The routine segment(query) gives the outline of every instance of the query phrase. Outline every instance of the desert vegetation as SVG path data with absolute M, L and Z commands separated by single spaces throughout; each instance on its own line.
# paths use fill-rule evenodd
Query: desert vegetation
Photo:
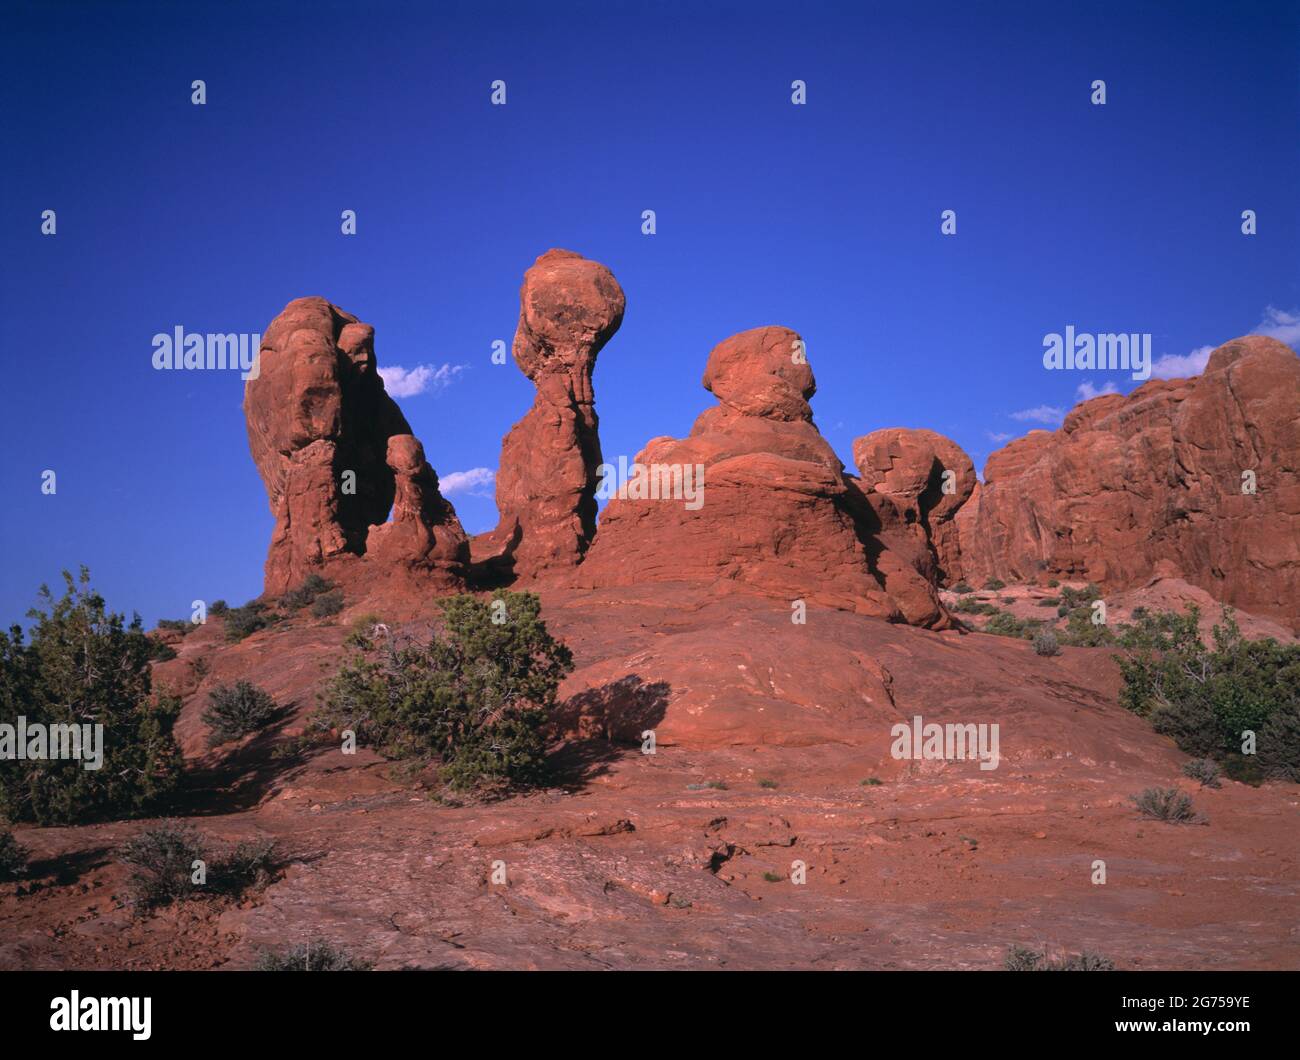
M 274 841 L 246 841 L 221 850 L 214 850 L 207 839 L 191 826 L 183 823 L 164 822 L 132 836 L 118 851 L 118 859 L 131 868 L 128 886 L 136 911 L 145 911 L 203 894 L 220 895 L 238 895 L 263 886 L 272 880 L 280 860 Z
M 1132 712 L 1149 719 L 1156 731 L 1171 736 L 1186 754 L 1219 763 L 1234 779 L 1252 779 L 1256 772 L 1266 778 L 1300 781 L 1300 645 L 1283 645 L 1272 639 L 1246 640 L 1227 608 L 1212 631 L 1212 645 L 1205 645 L 1199 633 L 1199 609 L 1190 605 L 1183 613 L 1135 611 L 1133 623 L 1125 627 L 1118 640 L 1122 651 L 1116 657 L 1124 679 L 1120 702 Z
M 330 682 L 315 720 L 318 728 L 354 731 L 358 740 L 390 758 L 435 763 L 445 784 L 456 790 L 487 790 L 538 783 L 543 778 L 547 743 L 543 729 L 555 704 L 559 683 L 573 668 L 571 651 L 547 631 L 536 594 L 504 592 L 489 600 L 466 594 L 440 601 L 443 629 L 422 640 L 396 638 L 380 627 L 352 631 L 353 653 Z
M 179 698 L 153 691 L 150 663 L 154 656 L 154 641 L 144 633 L 138 615 L 131 621 L 106 609 L 104 599 L 90 587 L 89 572 L 83 566 L 77 579 L 64 571 L 65 592 L 57 599 L 45 585 L 40 590 L 41 607 L 31 610 L 30 641 L 17 624 L 0 636 L 0 722 L 14 724 L 21 715 L 28 725 L 102 725 L 103 768 L 89 769 L 73 758 L 24 759 L 6 763 L 0 774 L 0 814 L 12 821 L 51 825 L 139 815 L 160 804 L 175 788 L 180 770 L 179 753 L 171 732 L 181 704 Z

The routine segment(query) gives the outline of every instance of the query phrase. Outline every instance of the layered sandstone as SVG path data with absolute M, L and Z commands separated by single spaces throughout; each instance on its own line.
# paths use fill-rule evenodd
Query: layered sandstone
M 969 580 L 998 577 L 1008 581 L 1050 576 L 1094 581 L 1111 590 L 1141 585 L 1157 574 L 1198 586 L 1220 600 L 1300 629 L 1300 361 L 1289 347 L 1264 336 L 1245 336 L 1216 348 L 1202 375 L 1189 379 L 1147 382 L 1128 395 L 1104 395 L 1078 405 L 1056 432 L 1034 431 L 989 457 L 983 482 L 957 516 L 961 569 Z
M 496 481 L 496 498 L 500 519 L 497 529 L 474 540 L 474 561 L 494 570 L 498 577 L 530 580 L 565 573 L 582 561 L 596 531 L 597 469 L 602 461 L 592 379 L 598 353 L 620 327 L 625 307 L 624 293 L 608 268 L 567 250 L 553 249 L 539 257 L 526 272 L 520 294 L 521 310 L 513 345 L 513 359 L 538 389 L 531 409 L 504 438 Z
M 875 530 L 896 530 L 897 515 L 890 506 L 873 505 L 844 473 L 841 462 L 814 425 L 809 400 L 816 385 L 799 336 L 784 327 L 763 327 L 740 333 L 719 344 L 710 355 L 702 383 L 720 402 L 702 413 L 686 439 L 653 438 L 635 459 L 640 470 L 603 511 L 598 539 L 573 580 L 583 586 L 632 585 L 647 581 L 737 582 L 794 601 L 812 601 L 879 617 L 935 626 L 948 622 L 930 583 L 914 565 L 890 550 Z
M 379 553 L 366 565 L 371 574 L 416 571 L 435 585 L 459 585 L 468 556 L 467 540 L 453 509 L 439 494 L 437 478 L 399 408 L 388 395 L 376 370 L 374 329 L 321 297 L 293 300 L 264 332 L 257 375 L 246 382 L 244 409 L 251 453 L 266 488 L 275 526 L 265 568 L 265 593 L 278 594 L 300 583 L 308 574 L 327 572 L 346 577 L 359 570 L 358 563 L 372 551 Z

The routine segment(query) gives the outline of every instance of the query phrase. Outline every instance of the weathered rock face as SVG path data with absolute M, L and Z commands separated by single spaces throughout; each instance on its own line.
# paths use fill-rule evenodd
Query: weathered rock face
M 863 486 L 869 491 L 892 499 L 904 521 L 933 559 L 937 578 L 943 583 L 957 582 L 962 576 L 959 534 L 953 518 L 970 497 L 977 484 L 973 463 L 960 447 L 945 437 L 929 430 L 893 428 L 876 431 L 854 441 L 853 452 Z
M 1263 336 L 1247 336 L 1224 344 L 1212 353 L 1203 375 L 1192 379 L 1148 382 L 1128 395 L 1104 395 L 1075 407 L 1057 432 L 1036 431 L 990 456 L 984 482 L 957 517 L 963 571 L 970 580 L 996 576 L 1008 580 L 1050 575 L 1094 581 L 1111 590 L 1141 585 L 1155 574 L 1180 578 L 1223 601 L 1300 629 L 1300 361 L 1289 347 Z M 1255 480 L 1256 493 L 1243 492 L 1243 478 Z
M 597 355 L 621 324 L 625 306 L 623 291 L 607 267 L 569 251 L 554 249 L 542 255 L 526 273 L 521 290 L 521 312 L 512 350 L 517 364 L 538 388 L 533 406 L 504 439 L 496 482 L 496 499 L 501 521 L 495 531 L 475 539 L 475 561 L 494 564 L 506 575 L 529 580 L 564 573 L 580 563 L 595 533 L 597 469 L 602 461 L 592 382 Z
M 298 584 L 310 573 L 328 570 L 344 575 L 377 543 L 385 567 L 403 566 L 424 571 L 436 582 L 457 583 L 467 556 L 466 538 L 452 507 L 438 493 L 437 480 L 401 411 L 386 393 L 376 370 L 372 328 L 320 297 L 293 300 L 265 331 L 259 356 L 259 374 L 246 382 L 244 408 L 251 452 L 266 488 L 276 522 L 265 570 L 265 592 L 274 595 Z M 395 523 L 383 527 L 392 508 Z
M 687 439 L 655 438 L 635 458 L 639 469 L 604 510 L 596 542 L 574 577 L 574 584 L 591 587 L 635 584 L 646 581 L 739 581 L 786 599 L 818 602 L 860 613 L 925 625 L 944 625 L 948 620 L 923 572 L 889 549 L 876 531 L 898 529 L 898 513 L 888 504 L 873 507 L 815 427 L 808 401 L 816 387 L 798 335 L 784 327 L 763 327 L 740 333 L 719 344 L 710 355 L 703 382 L 720 403 L 701 413 Z

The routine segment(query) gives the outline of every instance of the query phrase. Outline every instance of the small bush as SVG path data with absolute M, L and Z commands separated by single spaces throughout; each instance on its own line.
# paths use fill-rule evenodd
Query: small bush
M 0 882 L 7 882 L 21 878 L 27 871 L 29 852 L 17 842 L 11 831 L 0 832 Z
M 229 609 L 226 613 L 225 622 L 225 638 L 230 643 L 238 642 L 258 631 L 269 627 L 274 620 L 268 613 L 267 605 L 259 601 L 251 601 L 241 607 Z
M 535 594 L 501 591 L 491 601 L 466 594 L 442 601 L 443 628 L 423 644 L 410 638 L 364 638 L 327 687 L 315 721 L 317 729 L 354 730 L 360 742 L 373 747 L 389 758 L 439 762 L 444 782 L 456 790 L 479 789 L 538 783 L 543 777 L 547 740 L 543 730 L 555 706 L 559 683 L 573 668 L 571 650 L 551 636 L 540 616 L 540 601 Z M 504 612 L 506 622 L 493 621 Z
M 160 619 L 157 624 L 157 629 L 178 632 L 183 636 L 198 628 L 199 624 L 194 623 L 187 619 Z
M 1068 611 L 1066 628 L 1061 635 L 1062 642 L 1072 646 L 1095 647 L 1113 643 L 1116 638 L 1106 624 L 1092 622 L 1093 612 L 1090 606 L 1080 606 Z
M 1071 955 L 1056 960 L 1050 959 L 1045 952 L 1032 950 L 1018 945 L 1011 945 L 1004 959 L 1004 970 L 1011 971 L 1114 971 L 1114 963 L 1110 959 L 1086 950 L 1079 954 Z
M 774 780 L 769 778 L 763 778 L 758 781 L 759 787 L 766 789 L 774 789 L 778 787 L 778 783 Z
M 874 777 L 870 777 L 861 781 L 861 786 L 880 786 L 883 782 L 878 778 Z
M 214 615 L 221 616 L 225 614 L 229 611 L 229 604 L 223 599 L 218 599 L 212 603 L 209 609 L 209 613 Z
M 153 692 L 151 664 L 157 642 L 144 632 L 138 615 L 128 624 L 122 615 L 108 612 L 103 598 L 89 587 L 89 573 L 83 566 L 78 581 L 65 571 L 66 593 L 57 600 L 45 585 L 39 592 L 44 608 L 28 612 L 33 622 L 28 643 L 20 625 L 0 634 L 0 723 L 15 725 L 18 717 L 47 726 L 102 725 L 101 769 L 85 769 L 85 762 L 71 757 L 13 760 L 0 764 L 0 817 L 13 822 L 34 821 L 43 825 L 69 824 L 139 815 L 164 802 L 174 789 L 180 772 L 180 755 L 171 732 L 181 704 L 178 697 Z
M 1277 706 L 1257 733 L 1257 754 L 1259 765 L 1268 777 L 1300 783 L 1300 701 L 1294 700 Z
M 1213 648 L 1201 641 L 1198 610 L 1192 604 L 1183 612 L 1134 613 L 1134 623 L 1123 628 L 1119 641 L 1123 653 L 1116 657 L 1124 680 L 1120 701 L 1130 711 L 1149 718 L 1155 731 L 1171 736 L 1186 754 L 1223 763 L 1235 780 L 1254 774 L 1300 780 L 1300 645 L 1281 645 L 1273 639 L 1246 641 L 1228 609 L 1212 630 Z M 1244 732 L 1256 733 L 1257 756 L 1241 756 Z M 1257 763 L 1236 760 L 1257 757 Z
M 201 835 L 189 825 L 165 822 L 157 826 L 146 829 L 129 839 L 118 852 L 118 859 L 132 868 L 128 883 L 132 903 L 141 908 L 153 908 L 188 896 L 194 891 L 193 875 L 196 861 L 206 861 L 206 854 Z
M 996 591 L 1005 588 L 1006 584 L 1005 582 L 996 578 L 987 580 L 983 588 L 989 591 Z
M 1037 601 L 1038 606 L 1055 608 L 1059 606 L 1060 602 L 1060 598 L 1055 596 L 1042 598 Z
M 968 594 L 974 591 L 974 590 L 969 584 L 964 581 L 958 583 L 953 587 L 952 592 L 959 594 Z
M 264 885 L 272 879 L 280 861 L 275 841 L 244 841 L 222 853 L 211 853 L 204 837 L 190 825 L 174 822 L 164 822 L 135 835 L 119 850 L 118 858 L 133 869 L 127 883 L 132 903 L 141 909 L 150 909 L 195 896 L 199 893 L 238 895 Z M 195 882 L 196 862 L 203 862 L 204 875 L 202 884 Z
M 1174 823 L 1192 822 L 1198 819 L 1193 809 L 1191 797 L 1176 788 L 1148 788 L 1132 799 L 1138 810 L 1145 816 L 1154 819 Z
M 1047 657 L 1060 655 L 1060 649 L 1056 634 L 1051 630 L 1041 630 L 1033 636 L 1033 649 L 1037 655 Z
M 215 859 L 208 872 L 208 888 L 215 893 L 237 895 L 263 887 L 273 879 L 281 861 L 279 849 L 274 840 L 253 840 L 241 842 Z
M 1041 627 L 1041 621 L 1033 619 L 1018 619 L 1010 613 L 998 611 L 984 626 L 983 632 L 995 635 L 1031 639 Z
M 1047 583 L 1047 588 L 1057 588 L 1061 585 L 1058 579 L 1052 578 Z
M 380 616 L 372 612 L 367 612 L 354 618 L 350 624 L 349 631 L 344 643 L 347 647 L 354 648 L 369 649 L 373 647 L 374 640 L 385 632 L 387 627 Z
M 763 874 L 763 879 L 768 882 L 774 883 L 783 881 L 785 877 L 779 874 L 769 871 L 765 871 Z
M 964 614 L 994 615 L 999 613 L 999 609 L 994 605 L 982 602 L 975 598 L 967 596 L 962 598 L 953 605 L 953 611 Z
M 368 971 L 373 969 L 373 963 L 355 957 L 323 940 L 315 940 L 279 952 L 265 951 L 260 955 L 256 967 L 259 971 Z
M 1182 773 L 1186 776 L 1197 781 L 1204 787 L 1220 788 L 1220 767 L 1211 759 L 1202 758 L 1188 761 L 1182 765 Z
M 311 614 L 317 618 L 326 618 L 337 614 L 344 609 L 344 596 L 340 590 L 334 590 L 316 597 L 311 606 Z
M 314 573 L 307 576 L 299 587 L 285 594 L 280 600 L 280 606 L 286 610 L 298 610 L 311 604 L 319 597 L 334 589 L 333 583 Z
M 266 692 L 246 681 L 241 680 L 232 686 L 221 684 L 209 693 L 210 704 L 201 715 L 202 721 L 210 727 L 209 746 L 215 746 L 261 730 L 274 720 L 279 711 L 274 699 Z
M 172 660 L 178 657 L 178 654 L 173 647 L 165 642 L 149 637 L 151 646 L 149 653 L 149 660 L 157 662 L 163 662 Z

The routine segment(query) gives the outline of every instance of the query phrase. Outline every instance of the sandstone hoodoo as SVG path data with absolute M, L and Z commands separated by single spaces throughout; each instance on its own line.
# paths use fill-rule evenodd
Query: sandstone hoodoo
M 513 345 L 514 360 L 537 388 L 533 406 L 503 440 L 495 490 L 500 520 L 496 530 L 474 539 L 474 560 L 505 578 L 536 579 L 565 573 L 581 562 L 596 532 L 597 469 L 602 461 L 592 380 L 597 355 L 622 323 L 626 299 L 620 286 L 607 267 L 566 250 L 553 249 L 539 257 L 526 272 L 520 294 L 521 310 Z
M 577 585 L 600 587 L 654 581 L 735 581 L 792 600 L 803 600 L 921 625 L 944 625 L 948 620 L 924 575 L 872 533 L 881 523 L 814 424 L 809 400 L 816 384 L 799 335 L 784 327 L 762 327 L 743 332 L 720 343 L 709 356 L 703 382 L 720 402 L 701 413 L 687 439 L 653 438 L 636 458 L 638 470 L 605 509 L 595 545 L 574 578 Z M 677 486 L 693 485 L 688 495 Z
M 893 428 L 873 432 L 854 441 L 853 454 L 864 488 L 891 499 L 921 544 L 930 551 L 941 583 L 958 581 L 962 577 L 959 539 L 954 517 L 976 488 L 977 480 L 972 461 L 956 443 L 930 430 Z
M 265 486 L 276 522 L 265 568 L 265 593 L 276 595 L 300 583 L 308 574 L 326 571 L 343 579 L 360 572 L 363 561 L 369 574 L 406 570 L 424 575 L 432 585 L 459 585 L 468 556 L 467 539 L 451 506 L 439 495 L 437 478 L 399 408 L 388 395 L 376 370 L 373 328 L 322 298 L 311 297 L 293 300 L 264 332 L 257 375 L 246 382 L 244 408 L 251 453 Z
M 1127 395 L 1101 395 L 1074 408 L 1057 432 L 1034 431 L 990 456 L 984 482 L 957 515 L 962 571 L 971 582 L 993 576 L 1008 580 L 1053 576 L 1094 581 L 1111 590 L 1143 585 L 1158 573 L 1200 587 L 1219 600 L 1300 629 L 1300 360 L 1290 348 L 1265 336 L 1246 336 L 1217 347 L 1200 377 L 1146 383 Z

